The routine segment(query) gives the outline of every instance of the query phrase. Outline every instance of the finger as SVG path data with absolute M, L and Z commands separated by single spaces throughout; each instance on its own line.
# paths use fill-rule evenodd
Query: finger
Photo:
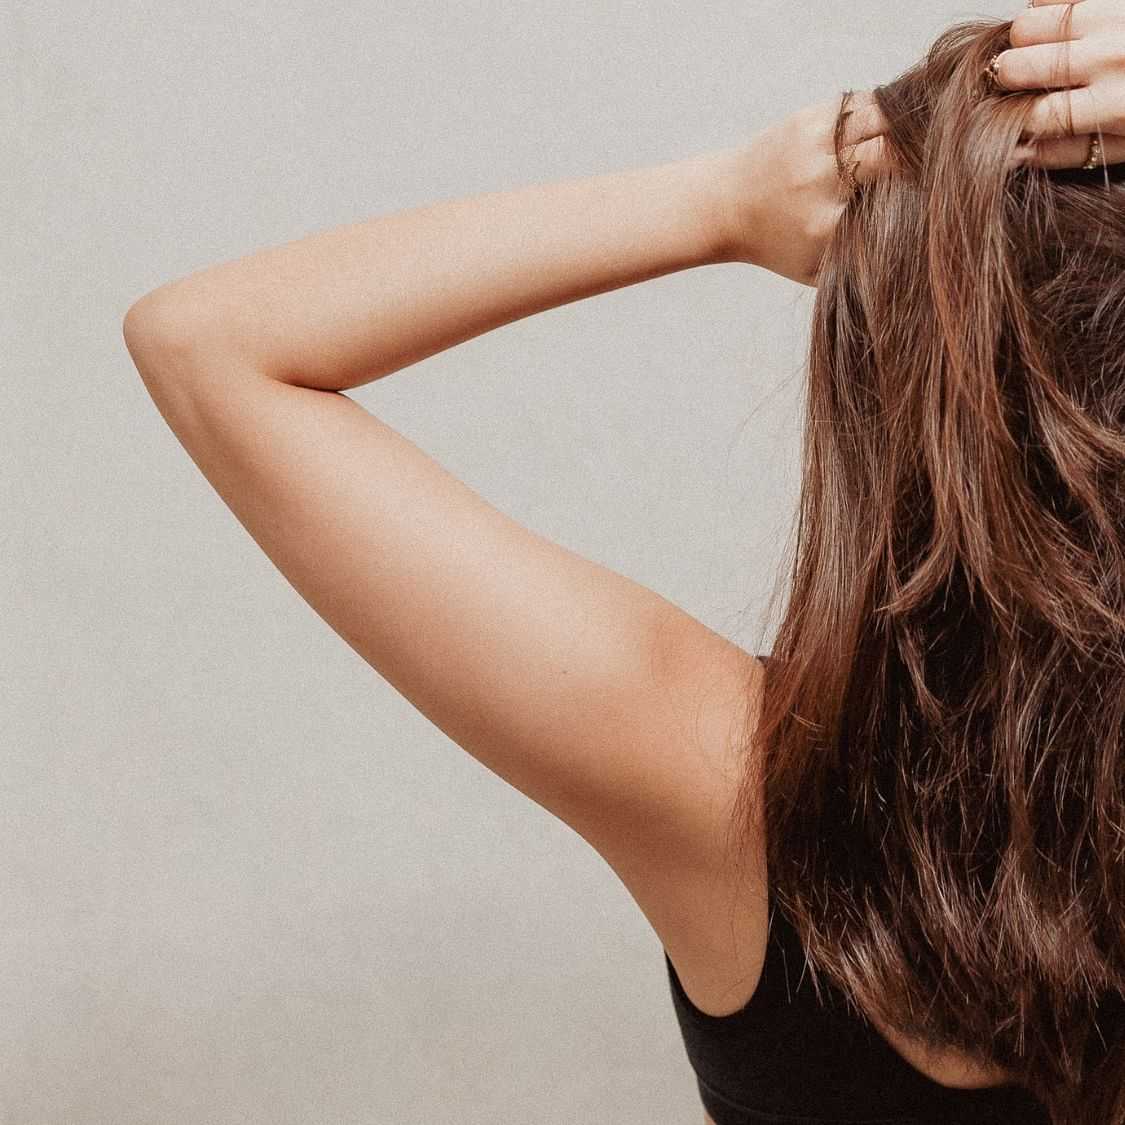
M 999 53 L 994 78 L 998 86 L 1007 91 L 1056 89 L 1087 84 L 1090 80 L 1097 60 L 1088 40 L 1073 39 L 1060 42 L 1049 42 L 1011 48 Z
M 1089 156 L 1091 136 L 1084 135 L 1049 140 L 1033 145 L 1023 146 L 1017 151 L 1018 163 L 1050 169 L 1081 168 Z M 1101 134 L 1103 157 L 1098 167 L 1125 163 L 1125 135 Z
M 849 106 L 851 111 L 845 124 L 843 139 L 846 145 L 855 145 L 883 134 L 888 130 L 888 124 L 872 92 L 862 91 L 854 94 Z
M 869 183 L 892 169 L 889 146 L 885 136 L 881 135 L 862 142 L 844 154 L 845 160 L 851 167 L 857 183 L 862 184 Z
M 1080 38 L 1093 31 L 1099 23 L 1099 7 L 1079 1 L 1072 11 L 1069 5 L 1058 3 L 1043 3 L 1026 9 L 1013 18 L 1009 34 L 1010 45 L 1014 48 Z
M 1079 136 L 1107 130 L 1112 119 L 1110 114 L 1101 109 L 1098 98 L 1091 87 L 1082 86 L 1073 89 L 1050 92 L 1035 99 L 1021 135 L 1023 140 L 1037 140 Z

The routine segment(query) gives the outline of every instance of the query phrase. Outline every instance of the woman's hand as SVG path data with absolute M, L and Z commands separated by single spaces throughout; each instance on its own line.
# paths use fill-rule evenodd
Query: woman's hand
M 812 285 L 827 242 L 846 204 L 851 190 L 841 179 L 832 138 L 841 99 L 835 98 L 801 109 L 761 130 L 739 154 L 729 194 L 733 230 L 731 259 L 756 265 L 803 284 Z M 857 183 L 867 183 L 888 169 L 883 135 L 886 123 L 871 92 L 857 92 L 851 99 L 844 133 L 845 151 Z
M 998 55 L 996 81 L 1004 90 L 1053 90 L 1037 99 L 1028 126 L 1025 146 L 1018 152 L 1022 162 L 1048 168 L 1081 168 L 1089 155 L 1092 137 L 1101 129 L 1104 164 L 1125 163 L 1125 0 L 1078 0 L 1072 7 L 1072 20 L 1067 37 L 1065 20 L 1069 5 L 1035 0 L 1034 5 L 1014 18 L 1009 37 L 1012 47 Z

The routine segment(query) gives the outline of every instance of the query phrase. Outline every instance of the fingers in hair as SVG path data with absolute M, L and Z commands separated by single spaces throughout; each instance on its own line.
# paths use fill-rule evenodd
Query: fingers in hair
M 857 183 L 862 184 L 870 182 L 892 170 L 889 145 L 884 134 L 863 141 L 846 152 L 845 156 L 852 168 Z
M 1079 39 L 1037 44 L 1012 48 L 999 53 L 995 78 L 997 85 L 1008 91 L 1055 90 L 1087 84 L 1093 76 L 1097 60 L 1088 41 Z
M 851 112 L 846 121 L 844 131 L 844 143 L 850 145 L 859 144 L 867 140 L 877 137 L 886 132 L 888 124 L 873 95 L 865 90 L 855 93 L 850 103 Z
M 1056 43 L 1068 39 L 1082 38 L 1099 24 L 1097 7 L 1086 6 L 1080 2 L 1072 11 L 1068 13 L 1068 5 L 1059 3 L 1044 3 L 1026 9 L 1013 18 L 1009 35 L 1011 47 L 1018 48 L 1039 44 Z
M 1099 106 L 1097 97 L 1090 87 L 1078 87 L 1072 89 L 1049 92 L 1036 99 L 1021 135 L 1023 140 L 1032 141 L 1088 135 L 1105 129 L 1111 119 Z
M 1089 155 L 1091 135 L 1081 135 L 1074 137 L 1057 138 L 1019 147 L 1016 152 L 1017 162 L 1024 165 L 1030 165 L 1047 169 L 1081 168 Z M 1125 163 L 1125 137 L 1102 133 L 1103 164 L 1110 165 Z

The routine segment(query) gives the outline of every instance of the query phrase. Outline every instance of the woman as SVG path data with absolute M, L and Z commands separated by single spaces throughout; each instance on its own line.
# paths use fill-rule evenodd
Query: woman
M 671 163 L 439 203 L 317 234 L 196 273 L 146 294 L 125 316 L 125 343 L 163 417 L 243 525 L 299 592 L 360 655 L 460 746 L 582 835 L 618 873 L 657 933 L 709 1122 L 877 1121 L 1125 1122 L 1125 1025 L 1108 1001 L 1124 991 L 1118 823 L 1125 647 L 1122 643 L 1125 241 L 1125 0 L 1083 0 L 1074 7 L 1038 4 L 1009 22 L 974 22 L 948 32 L 921 65 L 872 94 L 808 107 L 736 146 Z M 535 535 L 495 509 L 343 393 L 530 313 L 689 267 L 743 261 L 817 287 L 800 535 L 789 608 L 768 664 L 740 649 L 656 594 Z

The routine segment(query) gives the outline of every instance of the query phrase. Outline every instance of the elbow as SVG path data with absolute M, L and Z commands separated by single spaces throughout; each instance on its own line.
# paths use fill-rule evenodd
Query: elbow
M 139 373 L 145 381 L 164 371 L 184 370 L 202 350 L 205 343 L 213 334 L 200 310 L 182 296 L 173 282 L 150 291 L 130 306 L 122 321 L 122 332 L 125 345 Z
M 193 334 L 190 315 L 182 300 L 175 296 L 170 286 L 161 286 L 143 296 L 131 305 L 125 315 L 122 326 L 124 342 L 131 355 L 151 349 L 155 344 L 171 347 L 181 347 Z

